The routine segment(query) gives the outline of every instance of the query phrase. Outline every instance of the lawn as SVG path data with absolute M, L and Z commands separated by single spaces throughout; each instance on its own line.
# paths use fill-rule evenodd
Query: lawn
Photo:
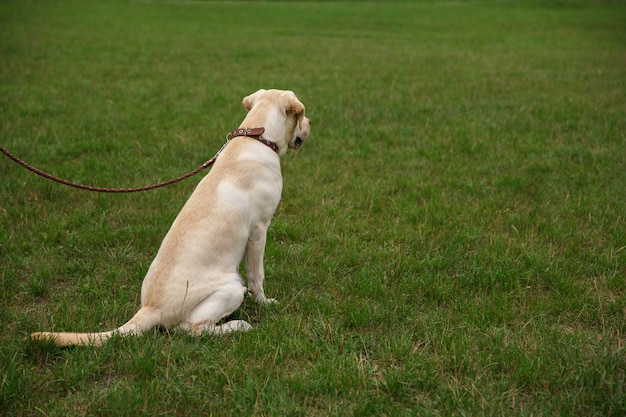
M 140 337 L 114 338 L 102 347 L 60 349 L 23 340 L 31 331 L 107 331 L 125 322 L 138 309 L 141 281 L 164 235 L 200 177 L 163 189 L 137 194 L 113 195 L 76 190 L 38 177 L 0 156 L 0 414 L 10 416 L 501 416 L 624 416 L 626 405 L 626 3 L 597 1 L 247 2 L 119 1 L 7 1 L 0 3 L 0 144 L 37 167 L 77 182 L 106 187 L 141 186 L 178 176 L 210 159 L 245 115 L 240 99 L 259 88 L 292 89 L 301 98 L 312 121 L 311 135 L 303 149 L 283 157 L 284 194 L 269 232 L 266 253 L 266 293 L 281 304 L 263 307 L 247 299 L 236 314 L 255 326 L 249 333 L 196 338 L 177 330 L 154 330 Z

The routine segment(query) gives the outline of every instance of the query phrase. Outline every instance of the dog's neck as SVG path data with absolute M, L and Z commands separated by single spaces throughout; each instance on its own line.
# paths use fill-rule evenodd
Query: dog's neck
M 265 132 L 265 128 L 261 127 L 256 128 L 241 128 L 234 130 L 230 133 L 230 139 L 241 136 L 249 137 L 255 139 L 260 142 L 272 149 L 274 152 L 279 153 L 279 149 L 277 144 L 267 139 L 261 135 Z

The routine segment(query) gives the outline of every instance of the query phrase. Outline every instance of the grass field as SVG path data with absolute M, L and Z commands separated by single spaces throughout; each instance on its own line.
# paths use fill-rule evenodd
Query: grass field
M 269 233 L 266 255 L 266 293 L 281 304 L 264 308 L 247 299 L 237 315 L 254 324 L 248 334 L 195 338 L 179 331 L 156 330 L 137 338 L 114 339 L 101 348 L 61 349 L 24 342 L 30 331 L 114 329 L 138 310 L 140 284 L 164 234 L 200 178 L 144 194 L 105 195 L 76 190 L 41 179 L 0 156 L 0 414 L 10 416 L 501 416 L 622 416 L 626 414 L 626 10 L 625 2 L 539 1 L 393 2 L 5 1 L 0 4 L 0 144 L 36 166 L 77 182 L 112 187 L 140 186 L 186 173 L 213 155 L 244 116 L 241 98 L 259 88 L 293 89 L 304 102 L 314 127 L 305 148 L 282 159 L 285 189 Z

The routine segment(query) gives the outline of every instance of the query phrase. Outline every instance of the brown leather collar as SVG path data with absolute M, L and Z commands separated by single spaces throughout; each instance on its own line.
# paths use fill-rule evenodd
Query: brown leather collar
M 230 132 L 230 138 L 241 136 L 250 137 L 257 140 L 262 143 L 274 150 L 278 155 L 279 151 L 278 146 L 273 142 L 269 140 L 262 136 L 265 130 L 262 126 L 257 128 L 241 128 L 234 130 Z

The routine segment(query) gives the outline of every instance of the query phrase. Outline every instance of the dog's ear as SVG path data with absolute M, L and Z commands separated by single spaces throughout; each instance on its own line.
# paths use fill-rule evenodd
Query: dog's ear
M 304 105 L 298 100 L 294 94 L 288 94 L 287 102 L 286 107 L 286 113 L 295 113 L 296 115 L 300 115 L 304 113 L 305 109 Z
M 245 97 L 244 98 L 242 102 L 243 107 L 248 111 L 250 111 L 258 99 L 258 97 L 266 91 L 265 89 L 260 89 L 254 93 Z
M 305 114 L 305 107 L 297 98 L 292 92 L 288 96 L 286 107 L 286 114 L 294 113 L 297 117 L 298 123 L 299 126 Z

